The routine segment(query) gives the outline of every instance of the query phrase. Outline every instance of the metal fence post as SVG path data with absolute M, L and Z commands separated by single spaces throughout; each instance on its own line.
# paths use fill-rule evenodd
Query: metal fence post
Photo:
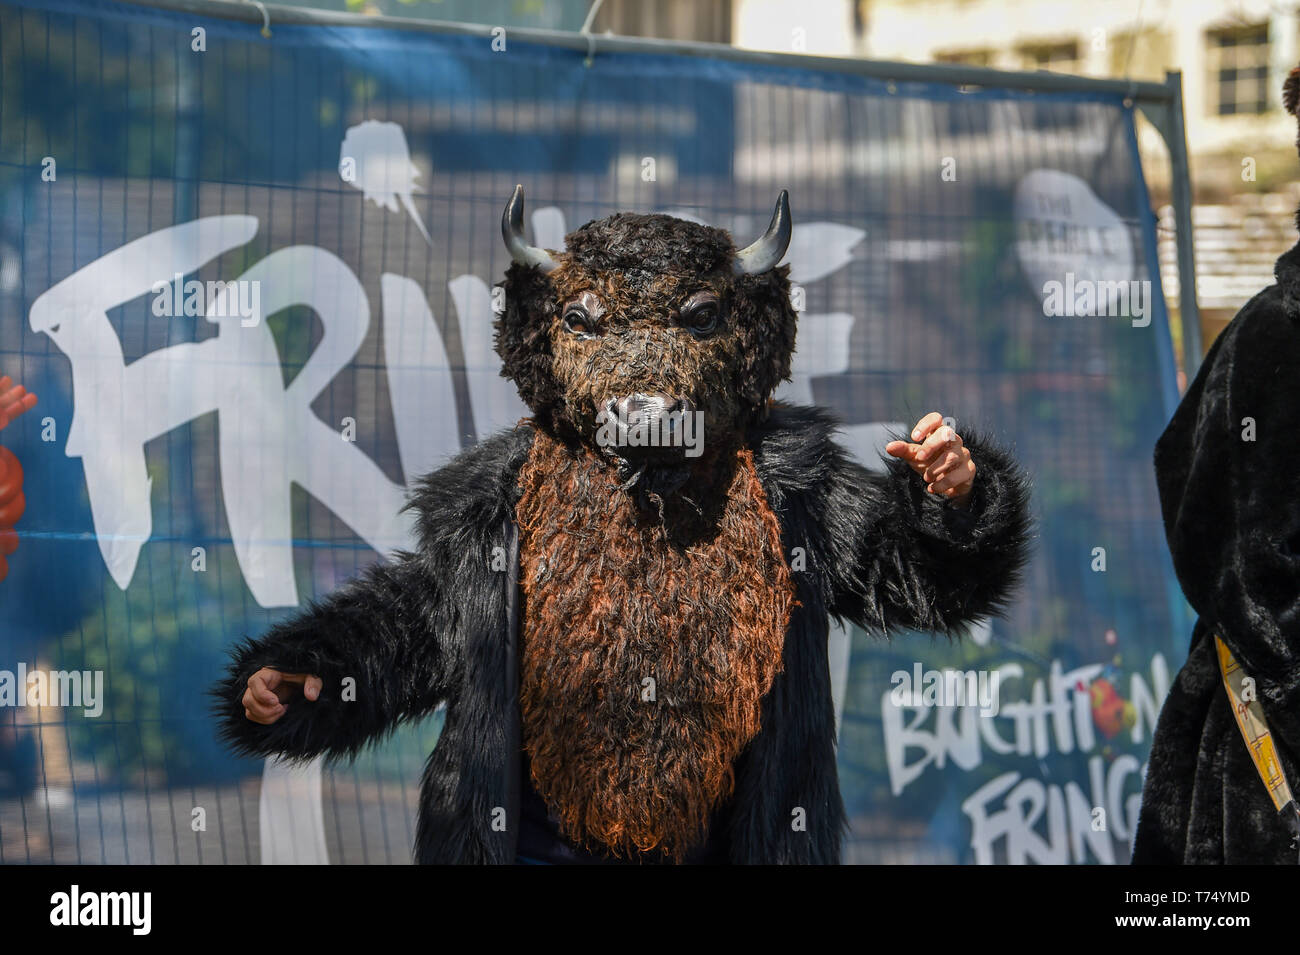
M 1176 243 L 1180 293 L 1179 306 L 1183 338 L 1184 369 L 1189 382 L 1194 376 L 1203 356 L 1195 269 L 1192 214 L 1193 202 L 1185 127 L 1181 71 L 1167 71 L 1165 81 L 1172 95 L 1168 103 L 1168 127 L 1161 130 L 1169 149 L 1172 175 L 1171 187 L 1176 229 Z

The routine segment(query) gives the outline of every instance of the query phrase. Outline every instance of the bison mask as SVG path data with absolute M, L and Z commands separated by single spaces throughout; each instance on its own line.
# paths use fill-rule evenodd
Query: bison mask
M 505 277 L 505 306 L 496 323 L 496 348 L 503 361 L 502 375 L 513 380 L 538 425 L 569 446 L 584 445 L 612 460 L 627 484 L 653 499 L 682 487 L 695 467 L 707 469 L 715 457 L 742 442 L 746 427 L 762 418 L 773 390 L 789 376 L 797 318 L 789 300 L 788 267 L 777 267 L 792 236 L 787 194 L 782 191 L 766 234 L 739 252 L 726 231 L 665 215 L 620 213 L 585 225 L 566 236 L 566 251 L 553 252 L 529 246 L 523 238 L 524 190 L 517 186 L 502 219 L 503 236 L 514 260 Z

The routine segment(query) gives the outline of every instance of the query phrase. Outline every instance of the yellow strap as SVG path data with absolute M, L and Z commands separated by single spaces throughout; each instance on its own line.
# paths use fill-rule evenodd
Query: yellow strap
M 1292 800 L 1291 791 L 1276 753 L 1267 723 L 1256 693 L 1251 692 L 1249 700 L 1243 699 L 1243 683 L 1247 676 L 1222 639 L 1215 635 L 1220 670 L 1231 707 L 1258 774 L 1266 787 L 1278 811 L 1282 811 Z

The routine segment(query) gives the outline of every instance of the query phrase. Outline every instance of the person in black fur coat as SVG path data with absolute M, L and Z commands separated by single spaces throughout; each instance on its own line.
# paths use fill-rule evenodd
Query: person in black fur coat
M 1276 283 L 1253 296 L 1216 339 L 1155 449 L 1154 464 L 1168 542 L 1182 590 L 1198 615 L 1187 660 L 1174 682 L 1156 725 L 1132 856 L 1136 864 L 1296 864 L 1292 818 L 1277 811 L 1255 768 L 1224 688 L 1214 640 L 1217 633 L 1255 685 L 1281 767 L 1293 787 L 1300 781 L 1300 509 L 1291 480 L 1300 470 L 1300 400 L 1294 378 L 1300 363 L 1300 248 L 1299 244 L 1276 260 Z M 1295 116 L 1300 98 L 1300 68 L 1296 68 L 1284 84 L 1284 107 Z
M 836 863 L 845 825 L 835 763 L 835 724 L 827 657 L 829 615 L 879 633 L 907 628 L 955 635 L 971 621 L 1004 611 L 1025 560 L 1029 540 L 1028 481 L 1006 450 L 969 431 L 962 438 L 934 412 L 889 446 L 888 474 L 871 474 L 840 450 L 827 412 L 770 400 L 790 371 L 796 322 L 784 256 L 792 231 L 784 192 L 765 236 L 741 251 L 724 231 L 663 215 L 618 214 L 576 229 L 558 254 L 527 245 L 522 236 L 523 196 L 518 187 L 503 216 L 503 235 L 512 255 L 495 345 L 533 416 L 467 450 L 412 489 L 418 544 L 235 650 L 227 676 L 214 690 L 221 736 L 241 754 L 296 758 L 347 757 L 400 724 L 447 704 L 445 727 L 423 774 L 415 853 L 418 863 L 605 862 Z

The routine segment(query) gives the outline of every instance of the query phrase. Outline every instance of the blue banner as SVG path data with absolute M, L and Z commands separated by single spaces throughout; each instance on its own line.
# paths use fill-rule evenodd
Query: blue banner
M 840 723 L 839 772 L 850 821 L 847 862 L 1126 862 L 1155 718 L 1192 626 L 1165 550 L 1150 453 L 1177 400 L 1173 356 L 1131 106 L 1117 96 L 973 89 L 693 56 L 577 52 L 516 38 L 354 27 L 258 25 L 98 0 L 0 4 L 0 371 L 36 394 L 39 402 L 0 433 L 21 468 L 25 507 L 0 588 L 0 862 L 409 861 L 420 764 L 438 739 L 439 714 L 345 765 L 293 769 L 234 758 L 217 743 L 205 696 L 234 641 L 263 630 L 411 539 L 404 489 L 418 476 L 526 413 L 492 350 L 493 288 L 509 263 L 498 222 L 515 182 L 526 186 L 532 244 L 562 250 L 566 231 L 619 210 L 660 211 L 726 228 L 744 245 L 764 229 L 778 191 L 788 188 L 795 226 L 788 261 L 800 320 L 794 375 L 777 397 L 828 406 L 843 420 L 843 444 L 874 469 L 886 434 L 936 409 L 1011 446 L 1032 475 L 1038 536 L 1024 586 L 1007 617 L 975 627 L 959 644 L 910 633 L 886 642 L 835 630 L 830 655 Z M 957 682 L 976 691 L 959 707 L 927 691 Z

